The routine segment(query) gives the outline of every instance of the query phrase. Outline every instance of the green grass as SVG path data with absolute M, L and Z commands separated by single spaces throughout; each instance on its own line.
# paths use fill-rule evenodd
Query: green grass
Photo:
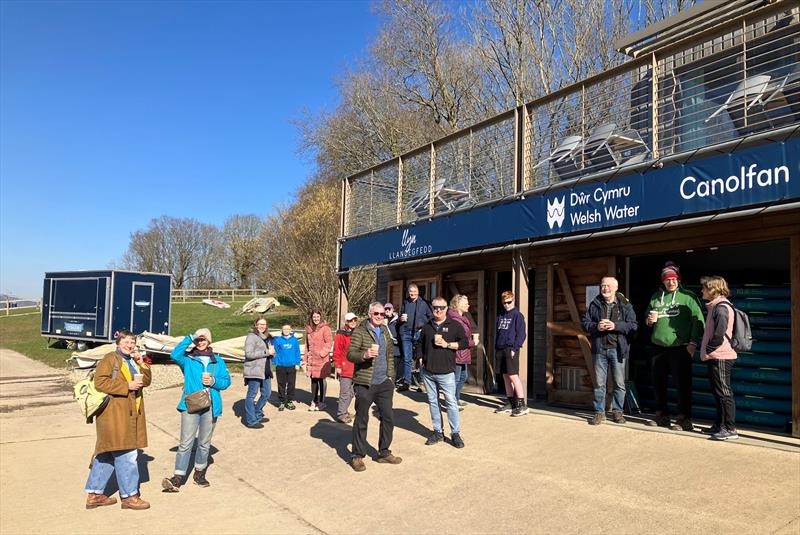
M 199 328 L 204 327 L 211 329 L 213 340 L 222 340 L 245 335 L 256 316 L 245 315 L 233 316 L 235 306 L 229 309 L 220 309 L 197 303 L 173 303 L 171 311 L 171 336 L 182 336 L 192 333 Z M 64 368 L 67 359 L 71 357 L 72 351 L 62 348 L 60 344 L 54 341 L 50 347 L 46 339 L 42 337 L 40 332 L 41 314 L 0 317 L 0 347 L 11 349 L 56 368 Z M 297 331 L 302 323 L 301 318 L 295 309 L 281 306 L 280 312 L 266 314 L 270 329 L 279 329 L 282 322 L 289 321 Z

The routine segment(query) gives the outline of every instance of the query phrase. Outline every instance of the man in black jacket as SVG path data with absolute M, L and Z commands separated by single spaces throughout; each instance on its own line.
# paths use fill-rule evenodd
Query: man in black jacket
M 432 445 L 443 441 L 443 427 L 439 403 L 438 388 L 444 393 L 448 419 L 452 434 L 452 444 L 457 448 L 464 448 L 464 443 L 460 435 L 460 422 L 458 406 L 455 396 L 455 366 L 456 350 L 469 348 L 468 335 L 457 321 L 447 317 L 447 302 L 441 297 L 437 297 L 432 301 L 433 319 L 422 327 L 420 342 L 418 348 L 418 355 L 422 361 L 421 373 L 426 389 L 434 431 L 425 444 Z
M 612 422 L 625 423 L 623 412 L 625 397 L 625 361 L 629 353 L 629 340 L 636 332 L 638 325 L 632 305 L 618 290 L 618 281 L 613 277 L 603 277 L 600 284 L 600 294 L 589 305 L 582 321 L 582 328 L 591 335 L 593 360 L 596 380 L 594 391 L 594 407 L 595 413 L 589 424 L 597 425 L 606 420 L 605 403 L 608 369 L 611 368 L 613 385 L 612 410 Z
M 412 383 L 412 369 L 416 347 L 418 343 L 421 327 L 429 322 L 433 316 L 430 308 L 425 300 L 419 294 L 419 287 L 413 283 L 408 286 L 408 298 L 402 303 L 398 325 L 398 332 L 403 359 L 403 367 L 402 376 L 398 372 L 398 392 L 407 391 Z

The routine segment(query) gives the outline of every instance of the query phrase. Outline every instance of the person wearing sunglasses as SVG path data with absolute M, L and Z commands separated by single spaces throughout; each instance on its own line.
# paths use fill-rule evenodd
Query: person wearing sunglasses
M 353 378 L 356 401 L 355 408 L 356 412 L 352 434 L 352 455 L 350 465 L 355 472 L 367 470 L 363 460 L 366 454 L 367 444 L 366 438 L 371 405 L 375 404 L 380 414 L 380 426 L 378 456 L 374 459 L 376 463 L 399 464 L 403 459 L 392 454 L 390 448 L 393 435 L 393 404 L 395 365 L 392 356 L 392 338 L 388 328 L 384 323 L 385 311 L 383 304 L 379 302 L 372 302 L 369 307 L 368 319 L 364 321 L 353 330 L 346 358 L 355 365 Z
M 519 370 L 520 350 L 526 338 L 526 326 L 523 314 L 515 308 L 514 295 L 511 291 L 505 291 L 500 295 L 504 310 L 498 316 L 496 321 L 495 354 L 496 365 L 503 377 L 508 402 L 494 411 L 496 414 L 509 413 L 513 416 L 521 416 L 528 413 L 522 383 L 519 376 Z
M 434 445 L 444 440 L 442 419 L 438 393 L 440 389 L 444 394 L 448 420 L 451 430 L 451 444 L 457 448 L 464 448 L 464 442 L 461 436 L 459 408 L 456 399 L 456 350 L 469 349 L 469 338 L 461 324 L 447 315 L 447 301 L 441 297 L 437 297 L 432 301 L 433 319 L 423 327 L 418 348 L 418 355 L 421 359 L 421 375 L 425 385 L 432 420 L 433 430 L 425 444 Z

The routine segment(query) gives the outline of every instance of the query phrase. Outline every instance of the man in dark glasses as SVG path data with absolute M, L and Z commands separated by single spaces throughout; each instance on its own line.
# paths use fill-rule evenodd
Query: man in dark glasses
M 524 390 L 519 374 L 520 350 L 526 338 L 526 329 L 524 316 L 515 307 L 514 294 L 508 290 L 502 293 L 501 298 L 504 310 L 498 315 L 496 324 L 495 353 L 496 365 L 502 375 L 504 380 L 508 403 L 495 410 L 495 413 L 509 413 L 513 416 L 521 416 L 529 412 L 525 402 Z
M 451 430 L 452 445 L 457 448 L 464 448 L 464 443 L 460 433 L 460 416 L 455 394 L 456 389 L 455 372 L 457 350 L 469 348 L 469 339 L 462 326 L 454 319 L 447 316 L 447 302 L 441 297 L 436 297 L 432 302 L 433 319 L 423 327 L 418 348 L 418 356 L 422 358 L 421 375 L 425 385 L 432 419 L 433 431 L 425 445 L 433 445 L 444 440 L 443 429 L 438 391 L 441 390 L 444 394 L 448 420 Z
M 377 406 L 380 416 L 379 450 L 375 462 L 389 464 L 399 464 L 403 459 L 392 454 L 390 448 L 393 436 L 393 404 L 395 365 L 392 353 L 392 339 L 388 327 L 384 324 L 385 310 L 383 304 L 379 302 L 370 303 L 368 318 L 353 330 L 346 359 L 354 363 L 354 374 L 353 378 L 356 401 L 355 408 L 356 412 L 352 434 L 352 456 L 350 465 L 354 471 L 360 472 L 366 469 L 363 459 L 366 455 L 367 443 L 367 428 L 370 415 L 369 410 L 373 403 Z

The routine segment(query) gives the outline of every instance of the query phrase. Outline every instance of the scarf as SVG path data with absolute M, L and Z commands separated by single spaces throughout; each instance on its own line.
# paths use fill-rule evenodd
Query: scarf
M 196 347 L 191 350 L 188 354 L 194 357 L 206 356 L 207 357 L 213 357 L 214 355 L 212 347 L 210 345 L 204 350 L 200 350 Z
M 117 347 L 116 353 L 123 359 L 123 366 L 119 367 L 121 372 L 128 382 L 133 381 L 133 375 L 140 372 L 132 357 L 123 353 Z M 143 395 L 143 389 L 140 388 L 139 390 L 135 391 L 136 405 L 137 414 L 140 408 Z

